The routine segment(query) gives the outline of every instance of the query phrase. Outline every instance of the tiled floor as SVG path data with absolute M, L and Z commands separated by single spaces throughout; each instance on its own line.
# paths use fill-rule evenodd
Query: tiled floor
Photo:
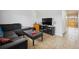
M 36 40 L 35 41 L 35 46 L 32 45 L 32 41 L 29 37 L 28 40 L 28 48 L 31 49 L 73 49 L 71 48 L 75 49 L 73 48 L 79 48 L 79 40 L 75 40 L 75 41 L 67 39 L 67 37 L 54 36 L 46 34 L 44 34 L 44 39 L 45 40 L 41 41 L 41 38 L 40 38 Z

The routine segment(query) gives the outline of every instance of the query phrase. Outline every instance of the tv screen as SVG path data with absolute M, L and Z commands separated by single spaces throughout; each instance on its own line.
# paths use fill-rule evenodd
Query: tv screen
M 42 24 L 45 25 L 52 25 L 52 18 L 42 18 Z

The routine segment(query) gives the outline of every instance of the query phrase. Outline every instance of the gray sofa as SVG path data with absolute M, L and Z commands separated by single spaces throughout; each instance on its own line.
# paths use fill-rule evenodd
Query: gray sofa
M 27 45 L 28 42 L 26 38 L 22 37 L 24 35 L 23 31 L 21 27 L 22 27 L 21 24 L 17 23 L 13 24 L 0 24 L 0 26 L 1 26 L 4 33 L 4 37 L 7 38 L 9 38 L 13 41 L 8 43 L 2 44 L 0 45 L 0 49 L 24 49 L 28 48 L 28 43 Z

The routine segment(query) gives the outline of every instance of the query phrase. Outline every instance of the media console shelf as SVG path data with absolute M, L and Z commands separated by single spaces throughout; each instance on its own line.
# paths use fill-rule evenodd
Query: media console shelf
M 45 25 L 41 25 L 41 30 L 44 30 L 42 31 L 48 34 L 54 35 L 55 33 L 55 27 L 53 26 Z

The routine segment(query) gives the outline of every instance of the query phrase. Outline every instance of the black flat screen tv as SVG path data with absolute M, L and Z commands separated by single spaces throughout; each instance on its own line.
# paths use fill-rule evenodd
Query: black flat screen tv
M 42 18 L 42 24 L 45 25 L 52 25 L 52 18 Z

